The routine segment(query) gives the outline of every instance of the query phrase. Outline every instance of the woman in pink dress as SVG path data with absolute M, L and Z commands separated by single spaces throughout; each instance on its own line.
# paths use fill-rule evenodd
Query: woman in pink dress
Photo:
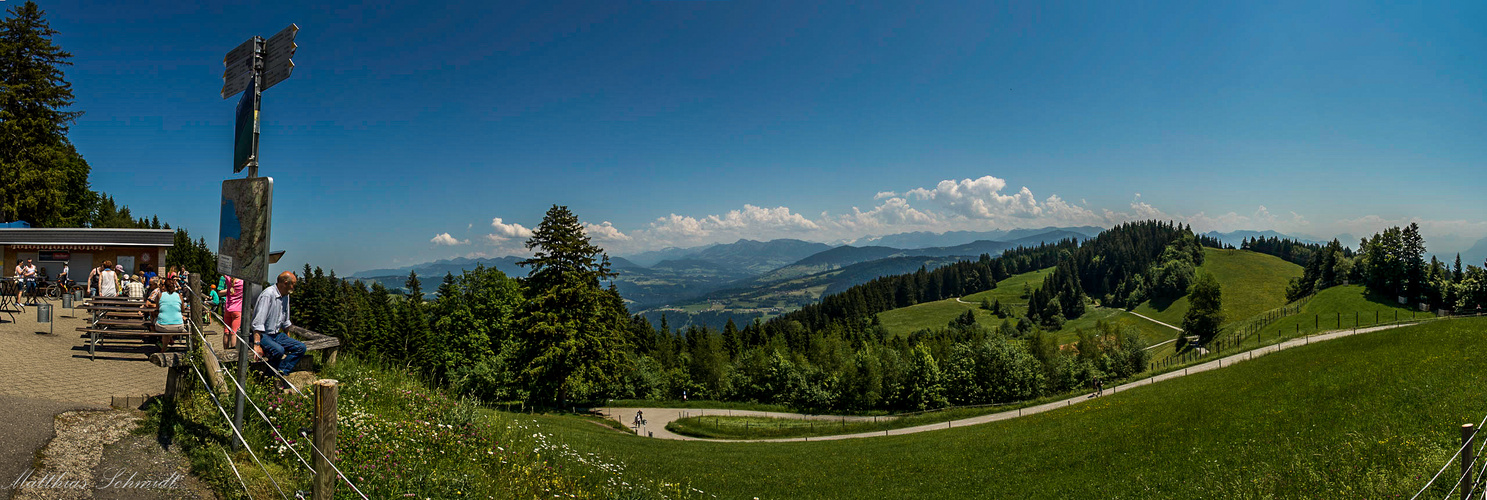
M 228 349 L 234 349 L 237 344 L 236 332 L 240 329 L 244 285 L 242 281 L 231 277 L 225 277 L 224 306 L 224 346 Z

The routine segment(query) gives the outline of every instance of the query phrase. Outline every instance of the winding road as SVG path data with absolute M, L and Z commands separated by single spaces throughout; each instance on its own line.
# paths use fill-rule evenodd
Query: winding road
M 672 440 L 726 442 L 782 442 L 838 440 L 901 435 L 1001 421 L 1044 412 L 1079 404 L 1093 399 L 1086 395 L 1080 395 L 1040 405 L 939 423 L 882 431 L 812 437 L 745 440 L 707 439 L 679 435 L 666 430 L 666 424 L 686 416 L 726 415 L 733 416 L 760 416 L 786 418 L 802 418 L 834 422 L 870 420 L 874 417 L 816 415 L 738 410 L 716 409 L 630 408 L 592 408 L 607 417 L 633 427 L 639 435 Z M 1355 335 L 1417 324 L 1413 322 L 1351 330 L 1338 330 L 1291 340 L 1223 357 L 1215 360 L 1109 388 L 1110 395 L 1195 373 L 1212 370 L 1294 347 Z M 632 425 L 637 412 L 643 412 L 647 423 L 639 427 Z

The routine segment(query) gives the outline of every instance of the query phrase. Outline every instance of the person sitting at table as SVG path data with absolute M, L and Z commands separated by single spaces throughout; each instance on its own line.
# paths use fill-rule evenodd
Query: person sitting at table
M 174 281 L 168 280 L 162 280 L 162 287 L 157 291 L 158 295 L 152 296 L 153 300 L 148 302 L 146 306 L 158 308 L 155 317 L 152 328 L 157 333 L 186 333 L 186 327 L 184 323 L 183 304 L 181 296 Z M 174 342 L 175 335 L 162 336 L 161 349 L 163 353 L 166 347 Z
M 127 297 L 134 298 L 143 298 L 145 293 L 145 286 L 141 275 L 135 275 L 132 277 L 127 277 L 128 281 L 124 288 L 125 288 Z
M 99 275 L 99 291 L 98 296 L 103 297 L 118 297 L 118 275 L 114 270 L 113 262 L 105 260 Z
M 158 303 L 160 295 L 163 293 L 164 284 L 171 280 L 161 279 L 156 279 L 147 289 L 147 297 L 146 302 L 151 303 Z

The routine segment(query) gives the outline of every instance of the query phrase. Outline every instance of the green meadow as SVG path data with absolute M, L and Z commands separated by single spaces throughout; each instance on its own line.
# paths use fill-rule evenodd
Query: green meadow
M 1204 264 L 1198 267 L 1198 272 L 1212 274 L 1219 281 L 1222 292 L 1222 310 L 1226 324 L 1244 320 L 1260 313 L 1286 304 L 1285 291 L 1290 279 L 1302 275 L 1302 267 L 1273 256 L 1245 250 L 1227 250 L 1204 247 Z M 1180 328 L 1184 314 L 1190 308 L 1187 297 L 1183 296 L 1173 300 L 1156 300 L 1144 302 L 1133 311 Z
M 723 443 L 667 441 L 627 435 L 571 417 L 539 416 L 540 427 L 577 452 L 623 460 L 627 473 L 662 483 L 685 484 L 721 498 L 1154 498 L 1408 498 L 1451 457 L 1459 441 L 1459 425 L 1480 420 L 1487 411 L 1487 385 L 1462 383 L 1463 375 L 1487 371 L 1487 344 L 1480 341 L 1487 319 L 1478 318 L 1434 322 L 1297 347 L 1223 368 L 1133 389 L 1071 407 L 1007 421 L 900 436 L 804 443 Z M 1441 499 L 1450 481 L 1426 494 Z

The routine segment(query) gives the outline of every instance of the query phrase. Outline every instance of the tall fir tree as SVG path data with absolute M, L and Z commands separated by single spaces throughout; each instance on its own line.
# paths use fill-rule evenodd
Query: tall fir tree
M 33 1 L 9 9 L 9 17 L 0 22 L 0 218 L 7 221 L 24 220 L 41 227 L 80 225 L 88 222 L 97 197 L 88 187 L 89 166 L 66 138 L 69 127 L 83 112 L 71 110 L 75 97 L 63 71 L 72 55 L 52 42 L 57 32 L 50 27 L 43 12 Z
M 520 343 L 523 379 L 536 402 L 564 404 L 569 398 L 593 398 L 610 389 L 620 378 L 626 359 L 627 342 L 619 326 L 628 323 L 622 303 L 612 289 L 601 288 L 600 280 L 612 277 L 607 257 L 585 234 L 579 219 L 566 207 L 553 205 L 526 244 L 526 248 L 534 250 L 533 257 L 518 263 L 532 270 L 525 282 L 528 298 L 525 304 Z

